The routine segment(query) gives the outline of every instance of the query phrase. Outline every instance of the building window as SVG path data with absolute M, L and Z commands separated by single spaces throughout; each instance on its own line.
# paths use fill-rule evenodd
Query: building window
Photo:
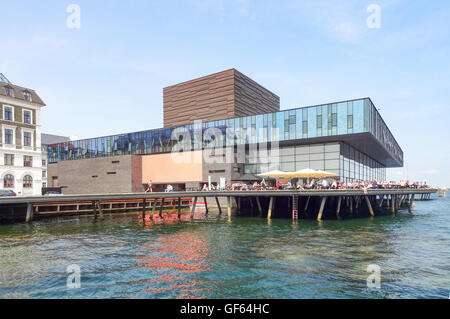
M 42 167 L 46 167 L 46 161 L 44 158 L 42 161 Z
M 349 129 L 353 129 L 353 115 L 348 115 L 347 118 L 347 128 Z
M 14 155 L 12 154 L 5 154 L 4 157 L 4 165 L 7 166 L 14 166 Z
M 31 111 L 26 111 L 25 109 L 24 114 L 24 123 L 29 124 L 31 124 Z
M 25 100 L 31 102 L 32 102 L 31 93 L 27 91 L 24 91 L 23 94 Z
M 24 159 L 24 167 L 32 167 L 33 157 L 31 156 L 26 156 L 25 154 Z
M 24 138 L 23 145 L 26 146 L 31 146 L 31 133 L 29 132 L 24 132 Z
M 23 182 L 23 188 L 32 188 L 33 180 L 31 176 L 30 175 L 26 175 L 25 177 L 24 175 Z
M 5 144 L 13 144 L 13 130 L 11 129 L 5 129 Z
M 6 174 L 8 175 L 5 175 L 4 180 L 4 188 L 14 188 L 14 176 L 10 174 Z
M 320 129 L 322 128 L 322 115 L 317 115 L 317 128 Z
M 4 119 L 7 120 L 12 121 L 13 119 L 13 111 L 12 107 L 5 107 L 4 110 Z
M 43 182 L 42 185 L 43 188 L 46 188 L 47 187 L 47 183 Z
M 44 169 L 42 172 L 42 178 L 46 178 L 47 173 Z
M 302 133 L 304 134 L 308 134 L 308 121 L 302 121 Z
M 337 113 L 332 113 L 332 120 L 331 122 L 333 127 L 336 127 L 337 125 Z
M 5 86 L 5 91 L 6 95 L 10 97 L 14 97 L 14 92 L 12 88 L 8 86 Z

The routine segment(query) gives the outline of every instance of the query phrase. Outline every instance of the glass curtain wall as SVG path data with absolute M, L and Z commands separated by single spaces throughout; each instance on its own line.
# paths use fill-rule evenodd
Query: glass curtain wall
M 382 143 L 386 147 L 403 160 L 403 155 L 398 145 L 386 125 L 369 99 L 356 100 L 301 108 L 260 115 L 186 125 L 182 127 L 167 128 L 81 140 L 47 146 L 48 162 L 52 163 L 60 161 L 133 154 L 153 154 L 170 152 L 179 148 L 181 144 L 185 150 L 195 150 L 215 146 L 228 146 L 255 143 L 281 141 L 368 132 L 372 132 Z M 206 130 L 211 128 L 221 131 L 221 137 L 209 134 L 207 139 L 202 138 Z M 235 133 L 227 136 L 227 129 Z

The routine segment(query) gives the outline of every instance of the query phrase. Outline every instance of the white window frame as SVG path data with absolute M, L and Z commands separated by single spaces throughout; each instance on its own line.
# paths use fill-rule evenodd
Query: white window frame
M 14 147 L 15 149 L 16 143 L 15 145 L 16 139 L 16 127 L 5 125 L 3 125 L 2 128 L 2 139 L 3 145 L 9 147 Z M 7 129 L 11 129 L 13 133 L 12 142 L 14 143 L 10 144 L 7 144 L 6 141 L 6 137 L 5 130 Z
M 15 116 L 15 110 L 14 106 L 8 105 L 3 105 L 3 120 L 7 121 L 14 122 Z M 11 108 L 12 112 L 12 120 L 7 120 L 5 116 L 6 107 L 7 108 Z
M 33 121 L 33 115 L 32 110 L 28 109 L 22 109 L 22 122 L 25 124 L 33 125 L 34 124 Z M 30 114 L 30 123 L 26 123 L 25 120 L 25 112 L 29 112 Z
M 34 132 L 31 130 L 26 129 L 22 129 L 22 146 L 25 148 L 33 148 L 34 146 Z M 24 139 L 25 132 L 30 133 L 31 137 L 30 139 L 31 145 L 27 146 L 24 144 L 25 138 Z

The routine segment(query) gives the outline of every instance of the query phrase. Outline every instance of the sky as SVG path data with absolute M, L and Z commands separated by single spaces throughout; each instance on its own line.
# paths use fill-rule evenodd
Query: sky
M 425 181 L 435 186 L 450 186 L 450 144 L 450 0 L 370 0 L 322 1 L 266 0 L 92 1 L 78 0 L 2 1 L 2 39 L 0 43 L 0 70 L 12 83 L 35 89 L 47 105 L 42 111 L 42 132 L 84 138 L 151 129 L 162 127 L 163 87 L 230 68 L 236 68 L 281 97 L 281 109 L 285 109 L 370 96 L 404 152 L 405 167 L 388 169 L 388 178 L 396 180 Z M 67 21 L 73 12 L 66 9 L 72 4 L 80 6 L 80 28 L 69 28 Z M 373 4 L 380 8 L 378 29 L 369 23 L 374 12 L 366 10 Z

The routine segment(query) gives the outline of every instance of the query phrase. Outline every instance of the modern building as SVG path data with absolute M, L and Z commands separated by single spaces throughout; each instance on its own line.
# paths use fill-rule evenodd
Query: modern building
M 304 107 L 280 111 L 278 97 L 241 73 L 233 69 L 164 88 L 164 128 L 60 143 L 48 146 L 48 179 L 57 180 L 66 194 L 104 192 L 138 192 L 144 190 L 144 185 L 150 180 L 162 189 L 170 183 L 178 189 L 196 189 L 209 180 L 213 183 L 239 181 L 251 181 L 259 179 L 256 174 L 275 169 L 290 171 L 306 168 L 320 169 L 336 173 L 341 181 L 384 180 L 387 167 L 403 167 L 403 153 L 370 98 L 364 98 Z
M 0 74 L 0 174 L 1 180 L 0 185 L 0 189 L 5 189 L 12 190 L 19 195 L 40 195 L 43 181 L 42 163 L 40 110 L 45 104 L 34 90 L 22 87 L 11 83 L 4 75 Z
M 69 142 L 71 138 L 64 136 L 55 135 L 43 133 L 41 134 L 42 154 L 42 177 L 43 181 L 42 184 L 42 188 L 53 187 L 53 180 L 52 184 L 48 184 L 47 181 L 47 147 L 50 145 L 61 143 Z M 58 187 L 58 185 L 55 185 L 54 187 Z

